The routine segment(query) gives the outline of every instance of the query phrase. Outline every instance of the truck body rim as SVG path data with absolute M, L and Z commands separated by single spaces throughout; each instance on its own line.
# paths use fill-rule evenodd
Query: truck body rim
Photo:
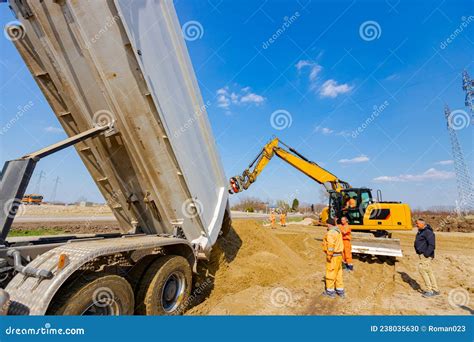
M 180 306 L 181 302 L 184 297 L 186 285 L 186 279 L 183 273 L 177 271 L 170 274 L 166 280 L 162 290 L 161 299 L 162 297 L 162 306 L 164 311 L 169 313 L 174 311 Z

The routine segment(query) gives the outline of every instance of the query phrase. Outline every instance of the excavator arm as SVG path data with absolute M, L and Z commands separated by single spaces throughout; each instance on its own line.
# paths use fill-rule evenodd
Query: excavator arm
M 327 191 L 331 190 L 339 192 L 342 190 L 351 187 L 348 183 L 339 179 L 333 174 L 326 170 L 316 163 L 307 159 L 294 149 L 275 137 L 270 142 L 265 145 L 261 151 L 242 174 L 234 177 L 230 178 L 230 187 L 229 191 L 231 194 L 240 192 L 249 188 L 252 183 L 256 181 L 257 178 L 273 157 L 276 155 L 284 161 L 289 164 L 320 184 L 324 185 Z

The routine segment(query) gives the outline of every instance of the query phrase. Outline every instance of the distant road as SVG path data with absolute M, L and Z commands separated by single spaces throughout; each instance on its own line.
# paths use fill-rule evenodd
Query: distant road
M 52 222 L 102 222 L 117 221 L 113 215 L 105 216 L 39 216 L 26 216 L 19 216 L 15 218 L 15 222 L 19 223 Z M 269 214 L 257 213 L 249 213 L 236 211 L 232 211 L 232 218 L 239 219 L 263 219 L 268 218 Z M 301 214 L 289 214 L 288 217 L 301 217 Z

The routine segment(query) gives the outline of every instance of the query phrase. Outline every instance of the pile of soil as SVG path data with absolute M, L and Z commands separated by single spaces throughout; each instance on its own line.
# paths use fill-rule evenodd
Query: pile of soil
M 286 298 L 293 295 L 288 293 L 287 288 L 300 275 L 305 272 L 308 262 L 304 255 L 297 253 L 275 234 L 268 234 L 269 229 L 254 221 L 242 221 L 234 222 L 234 228 L 225 236 L 220 238 L 213 250 L 209 262 L 201 264 L 200 275 L 196 285 L 210 283 L 209 288 L 197 298 L 197 305 L 190 310 L 187 314 L 274 314 L 284 310 L 285 305 L 281 305 L 280 301 L 289 304 L 294 298 Z M 311 242 L 317 245 L 316 241 Z
M 433 227 L 435 231 L 456 232 L 474 232 L 474 216 L 467 216 L 463 217 L 451 214 L 429 214 L 424 216 L 424 219 Z
M 416 231 L 394 232 L 394 237 L 400 239 L 404 256 L 397 259 L 355 256 L 353 273 L 344 272 L 344 281 L 347 295 L 346 299 L 329 299 L 320 295 L 324 288 L 325 258 L 321 248 L 321 241 L 325 231 L 323 227 L 296 225 L 284 228 L 270 229 L 255 221 L 243 220 L 234 220 L 233 228 L 227 236 L 220 239 L 214 249 L 210 261 L 200 265 L 200 275 L 197 279 L 192 296 L 194 305 L 186 313 L 192 315 L 252 315 L 306 314 L 317 315 L 340 314 L 385 314 L 389 315 L 408 314 L 470 314 L 474 312 L 469 304 L 474 292 L 474 284 L 469 276 L 474 270 L 474 256 L 469 251 L 474 240 L 474 233 L 437 233 L 437 251 L 433 266 L 441 291 L 441 296 L 428 299 L 421 296 L 423 282 L 417 270 L 418 257 L 413 250 L 413 242 Z

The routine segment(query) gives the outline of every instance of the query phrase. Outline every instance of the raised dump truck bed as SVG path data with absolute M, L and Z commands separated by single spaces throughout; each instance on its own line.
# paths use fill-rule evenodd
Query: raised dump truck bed
M 47 99 L 64 130 L 70 137 L 85 131 L 96 125 L 114 122 L 115 134 L 92 139 L 76 144 L 76 149 L 124 231 L 141 231 L 145 233 L 172 233 L 170 222 L 182 220 L 182 228 L 187 239 L 202 246 L 203 251 L 207 251 L 217 239 L 227 202 L 224 174 L 191 63 L 182 37 L 179 23 L 171 1 L 11 1 L 14 12 L 18 14 L 24 30 L 24 36 L 14 42 L 24 60 Z
M 192 285 L 192 271 L 196 271 L 197 260 L 208 256 L 222 229 L 223 222 L 229 224 L 230 216 L 224 175 L 202 99 L 171 0 L 147 1 L 62 1 L 46 0 L 42 1 L 10 0 L 10 5 L 21 23 L 6 29 L 69 138 L 13 161 L 6 162 L 0 178 L 0 204 L 4 209 L 0 213 L 0 288 L 0 314 L 71 314 L 75 315 L 158 314 L 179 314 L 185 310 Z M 40 159 L 69 146 L 74 146 L 123 229 L 123 234 L 97 234 L 93 236 L 50 237 L 25 241 L 8 240 L 8 232 L 36 164 Z

